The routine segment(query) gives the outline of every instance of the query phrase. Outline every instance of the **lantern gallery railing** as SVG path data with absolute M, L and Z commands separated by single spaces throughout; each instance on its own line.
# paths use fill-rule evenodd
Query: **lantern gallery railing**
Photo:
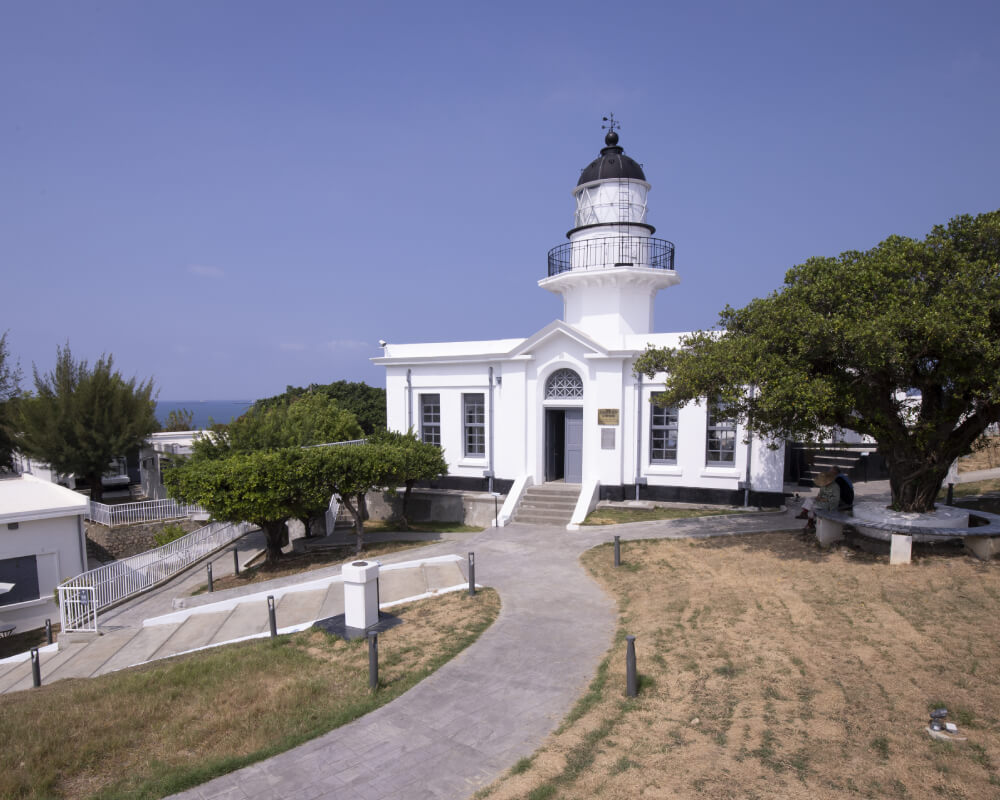
M 550 250 L 548 254 L 548 277 L 573 270 L 611 269 L 617 267 L 632 267 L 667 270 L 674 270 L 674 245 L 670 241 L 649 237 L 627 236 L 610 236 L 604 237 L 581 239 L 566 243 Z

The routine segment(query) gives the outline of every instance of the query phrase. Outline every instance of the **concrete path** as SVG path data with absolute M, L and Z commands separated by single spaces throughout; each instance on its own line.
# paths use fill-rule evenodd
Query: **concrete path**
M 111 614 L 117 625 L 102 619 L 102 634 L 66 634 L 59 638 L 58 647 L 39 649 L 40 670 L 44 684 L 64 678 L 85 678 L 207 647 L 211 647 L 270 634 L 268 596 L 274 597 L 276 624 L 279 634 L 300 630 L 320 620 L 344 614 L 344 587 L 339 565 L 333 574 L 329 569 L 297 575 L 295 583 L 273 581 L 242 587 L 238 590 L 174 599 L 171 604 L 181 608 L 131 624 L 123 624 L 126 614 Z M 419 551 L 411 551 L 409 563 L 385 566 L 379 578 L 380 600 L 383 606 L 440 591 L 453 590 L 468 585 L 458 556 L 444 556 L 428 561 Z M 26 658 L 0 660 L 0 693 L 20 691 L 33 687 L 32 665 Z M 153 597 L 136 604 L 149 611 Z M 166 597 L 160 593 L 160 606 Z
M 175 797 L 203 800 L 241 800 L 334 798 L 338 800 L 421 800 L 425 798 L 465 799 L 536 749 L 565 716 L 595 674 L 597 666 L 612 642 L 618 616 L 613 602 L 586 574 L 577 559 L 589 547 L 614 539 L 707 537 L 801 528 L 792 511 L 584 528 L 574 533 L 550 526 L 512 525 L 421 549 L 421 555 L 476 552 L 476 582 L 497 589 L 503 605 L 498 619 L 475 644 L 394 702 L 293 750 L 209 782 Z

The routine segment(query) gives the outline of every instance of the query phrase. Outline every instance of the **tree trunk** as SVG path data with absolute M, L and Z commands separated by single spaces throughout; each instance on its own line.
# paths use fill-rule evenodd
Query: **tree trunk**
M 103 474 L 99 472 L 96 475 L 92 474 L 85 476 L 90 486 L 90 500 L 97 502 L 103 502 L 103 487 L 102 480 Z
M 934 511 L 935 501 L 952 462 L 928 464 L 926 460 L 889 449 L 884 453 L 889 471 L 892 501 L 891 508 L 897 511 L 919 513 Z
M 405 489 L 402 504 L 402 508 L 401 512 L 402 516 L 402 524 L 403 530 L 409 530 L 408 507 L 411 493 L 415 480 L 407 480 L 405 483 Z
M 357 496 L 357 509 L 351 502 L 346 495 L 342 496 L 343 505 L 346 507 L 353 517 L 356 536 L 356 554 L 360 554 L 363 549 L 364 521 L 363 512 L 364 494 Z
M 266 556 L 265 563 L 268 565 L 274 565 L 279 561 L 282 555 L 282 543 L 287 534 L 287 526 L 285 520 L 267 522 L 261 525 L 266 535 Z

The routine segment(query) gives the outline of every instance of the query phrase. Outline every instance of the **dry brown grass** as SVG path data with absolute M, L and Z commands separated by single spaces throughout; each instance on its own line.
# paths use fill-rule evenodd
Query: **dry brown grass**
M 1000 437 L 983 437 L 979 440 L 973 453 L 959 460 L 959 472 L 966 472 L 1000 467 Z
M 1000 797 L 1000 650 L 1000 563 L 985 564 L 962 556 L 918 558 L 911 566 L 889 568 L 886 559 L 841 549 L 825 552 L 791 532 L 715 540 L 628 542 L 623 551 L 623 568 L 613 569 L 607 545 L 585 554 L 584 563 L 619 601 L 622 633 L 635 634 L 642 690 L 634 701 L 624 697 L 625 644 L 621 637 L 573 718 L 536 755 L 481 795 L 497 800 L 594 797 L 607 798 L 975 798 Z M 925 733 L 929 708 L 944 704 L 969 738 L 964 745 L 935 742 Z
M 495 592 L 485 589 L 473 597 L 457 592 L 393 609 L 405 622 L 379 636 L 379 691 L 374 696 L 368 691 L 367 646 L 364 640 L 349 643 L 313 629 L 291 636 L 227 646 L 95 678 L 59 681 L 34 690 L 0 696 L 0 798 L 160 797 L 294 746 L 355 718 L 394 698 L 470 643 L 496 617 L 500 602 Z

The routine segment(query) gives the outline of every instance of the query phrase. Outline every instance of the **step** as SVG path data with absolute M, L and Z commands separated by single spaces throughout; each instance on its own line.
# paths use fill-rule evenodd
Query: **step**
M 214 643 L 229 641 L 269 631 L 269 620 L 268 605 L 265 598 L 240 602 L 216 632 L 213 638 Z M 276 621 L 279 627 L 282 625 L 282 619 L 276 608 Z
M 163 625 L 143 627 L 126 646 L 106 661 L 95 674 L 103 674 L 128 667 L 143 663 L 149 660 L 152 656 L 174 632 L 176 625 Z
M 92 677 L 100 672 L 102 667 L 122 648 L 126 646 L 138 634 L 134 628 L 120 631 L 113 631 L 96 636 L 70 659 L 56 667 L 48 666 L 48 675 L 51 679 Z
M 175 629 L 173 633 L 150 658 L 159 659 L 204 646 L 212 641 L 215 635 L 231 614 L 232 610 L 192 615 Z
M 557 500 L 530 498 L 526 498 L 519 504 L 519 508 L 557 509 L 566 511 L 572 513 L 576 506 L 576 500 Z

